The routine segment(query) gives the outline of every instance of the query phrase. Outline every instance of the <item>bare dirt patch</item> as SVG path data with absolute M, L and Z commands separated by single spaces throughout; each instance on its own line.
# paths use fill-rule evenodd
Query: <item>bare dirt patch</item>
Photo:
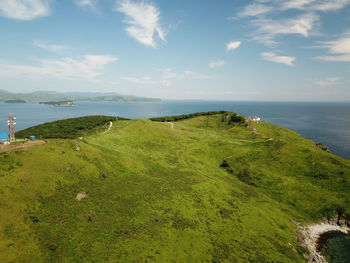
M 80 193 L 79 192 L 76 196 L 76 200 L 80 201 L 81 200 L 87 197 L 87 194 L 84 192 Z
M 26 150 L 32 147 L 40 145 L 47 143 L 46 142 L 42 140 L 37 140 L 35 141 L 25 141 L 22 143 L 14 143 L 7 145 L 0 145 L 0 152 L 6 152 L 18 150 Z
M 111 121 L 110 120 L 109 125 L 106 131 L 105 131 L 101 134 L 104 134 L 108 132 L 112 129 L 113 125 L 113 122 Z

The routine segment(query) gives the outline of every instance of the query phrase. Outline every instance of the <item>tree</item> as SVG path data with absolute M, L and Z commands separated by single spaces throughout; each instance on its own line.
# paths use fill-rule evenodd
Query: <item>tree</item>
M 337 214 L 337 224 L 340 225 L 340 220 L 342 216 L 343 216 L 346 210 L 343 205 L 338 204 L 337 206 L 336 204 L 335 210 Z
M 344 217 L 346 226 L 350 227 L 350 208 L 347 208 L 344 213 Z
M 331 221 L 332 217 L 333 218 L 336 211 L 335 211 L 334 207 L 326 206 L 328 207 L 323 207 L 321 210 L 321 214 L 325 217 L 327 218 L 328 222 Z

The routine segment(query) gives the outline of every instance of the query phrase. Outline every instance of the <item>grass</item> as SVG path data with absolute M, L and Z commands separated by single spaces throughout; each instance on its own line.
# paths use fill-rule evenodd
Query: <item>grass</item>
M 291 262 L 306 262 L 303 256 L 305 250 L 298 241 L 294 221 L 307 223 L 317 221 L 324 217 L 324 210 L 339 205 L 349 205 L 350 183 L 350 161 L 341 158 L 318 149 L 312 141 L 304 139 L 294 132 L 266 123 L 248 125 L 223 121 L 226 112 L 176 121 L 173 128 L 167 123 L 144 120 L 116 120 L 110 132 L 103 134 L 92 134 L 82 140 L 50 139 L 48 143 L 25 152 L 11 152 L 0 154 L 0 254 L 3 262 Z M 74 197 L 81 192 L 87 193 L 87 197 L 78 202 Z M 227 167 L 220 167 L 225 159 Z M 81 151 L 76 151 L 76 145 L 80 146 Z

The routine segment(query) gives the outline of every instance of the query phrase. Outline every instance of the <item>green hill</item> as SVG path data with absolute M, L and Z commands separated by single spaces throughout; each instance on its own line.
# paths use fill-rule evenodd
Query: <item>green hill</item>
M 211 114 L 203 114 L 182 118 L 172 118 L 173 123 L 140 119 L 114 121 L 112 129 L 106 133 L 93 132 L 82 140 L 70 139 L 50 139 L 46 144 L 21 151 L 0 153 L 0 254 L 3 262 L 273 262 L 306 262 L 304 255 L 306 251 L 297 240 L 296 222 L 305 223 L 317 222 L 348 207 L 350 202 L 350 161 L 328 153 L 316 147 L 314 142 L 303 138 L 295 132 L 264 122 L 260 123 L 246 122 L 238 115 L 225 112 Z M 58 127 L 59 122 L 47 127 Z M 346 211 L 339 216 L 348 215 Z

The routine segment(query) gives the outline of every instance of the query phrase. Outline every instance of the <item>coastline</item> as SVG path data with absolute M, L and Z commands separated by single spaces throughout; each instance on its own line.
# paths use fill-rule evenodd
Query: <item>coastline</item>
M 320 224 L 313 224 L 305 226 L 298 225 L 298 231 L 301 235 L 300 236 L 300 240 L 305 246 L 309 250 L 309 254 L 307 258 L 308 262 L 319 263 L 329 263 L 326 259 L 318 250 L 318 243 L 320 236 L 326 233 L 334 231 L 339 232 L 346 234 L 350 234 L 350 227 L 335 225 L 337 224 L 322 223 Z

